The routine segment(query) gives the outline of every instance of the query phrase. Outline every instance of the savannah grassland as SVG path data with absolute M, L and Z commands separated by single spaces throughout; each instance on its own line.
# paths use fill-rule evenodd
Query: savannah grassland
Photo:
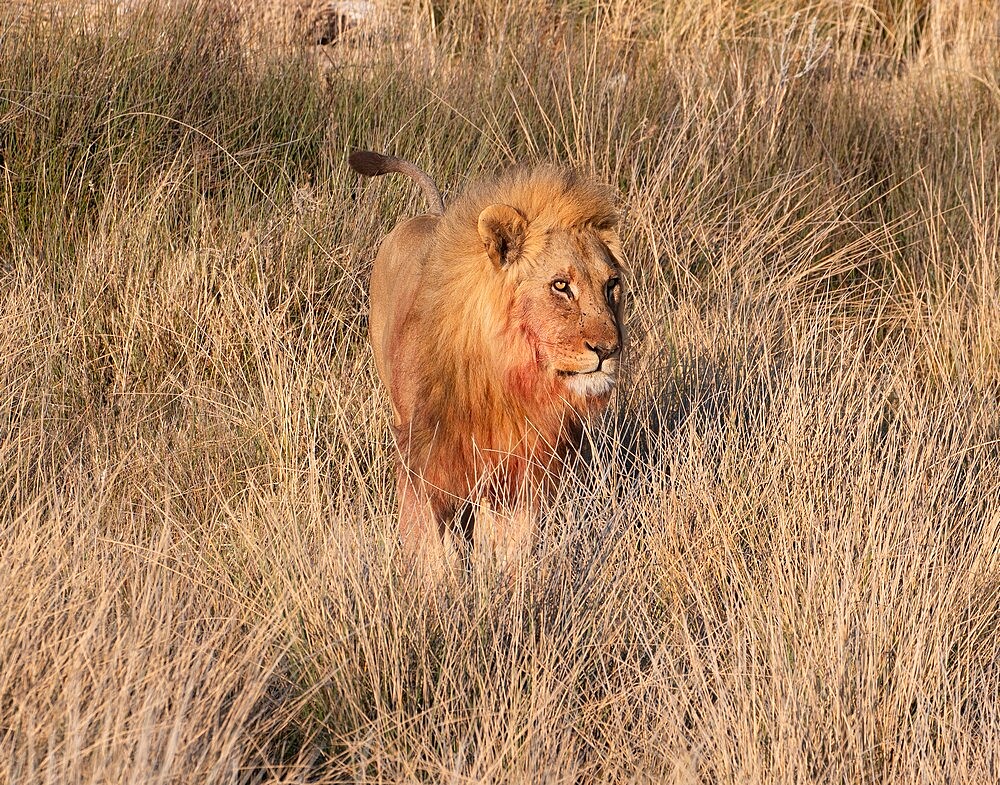
M 997 13 L 977 1 L 689 0 L 660 7 L 628 0 L 524 2 L 511 12 L 498 0 L 417 1 L 388 11 L 375 30 L 321 52 L 266 36 L 220 5 L 8 18 L 0 35 L 0 778 L 12 783 L 516 782 L 775 783 L 992 783 L 1000 781 L 1000 51 Z M 386 396 L 377 384 L 366 336 L 366 280 L 379 236 L 423 206 L 416 188 L 401 178 L 361 183 L 343 161 L 355 146 L 394 152 L 418 162 L 450 193 L 517 162 L 555 159 L 619 189 L 630 286 L 628 367 L 607 417 L 592 430 L 592 462 L 565 480 L 527 579 L 511 584 L 487 569 L 434 595 L 401 580 L 395 560 L 393 453 Z

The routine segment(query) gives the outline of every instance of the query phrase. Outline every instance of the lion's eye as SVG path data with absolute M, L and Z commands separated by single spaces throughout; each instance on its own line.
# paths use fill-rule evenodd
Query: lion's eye
M 557 279 L 551 283 L 552 290 L 567 297 L 572 298 L 572 290 L 568 281 L 561 279 Z
M 610 278 L 606 285 L 606 298 L 609 304 L 615 305 L 618 297 L 620 283 L 620 279 L 616 278 Z

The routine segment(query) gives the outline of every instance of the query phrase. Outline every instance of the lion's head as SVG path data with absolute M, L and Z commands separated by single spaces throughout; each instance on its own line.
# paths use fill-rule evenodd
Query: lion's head
M 528 392 L 532 381 L 583 412 L 607 398 L 615 381 L 618 359 L 622 346 L 620 311 L 622 284 L 617 239 L 609 226 L 551 224 L 537 220 L 529 224 L 521 212 L 507 204 L 493 204 L 481 211 L 478 222 L 479 234 L 498 275 L 502 275 L 510 301 L 504 310 L 513 318 L 499 337 L 498 367 L 503 367 L 504 357 L 519 356 L 520 362 L 507 369 L 507 383 L 519 392 Z M 530 349 L 530 354 L 515 351 L 519 344 Z
M 498 391 L 507 405 L 522 404 L 527 415 L 533 407 L 569 409 L 563 416 L 586 416 L 605 404 L 614 384 L 623 338 L 621 318 L 623 254 L 615 229 L 616 214 L 608 192 L 570 172 L 547 167 L 514 173 L 498 182 L 471 188 L 441 219 L 435 250 L 441 262 L 431 262 L 436 284 L 428 287 L 426 308 L 447 316 L 433 330 L 441 341 L 447 331 L 459 331 L 478 344 L 495 376 L 494 383 L 507 387 Z
M 472 186 L 439 216 L 423 216 L 401 223 L 383 243 L 373 271 L 371 332 L 379 372 L 390 391 L 396 416 L 396 435 L 402 457 L 401 517 L 404 539 L 432 537 L 472 502 L 521 516 L 550 490 L 568 455 L 578 444 L 585 420 L 606 406 L 616 378 L 624 338 L 621 321 L 623 253 L 615 228 L 616 214 L 610 192 L 573 173 L 549 167 L 517 171 L 493 182 Z

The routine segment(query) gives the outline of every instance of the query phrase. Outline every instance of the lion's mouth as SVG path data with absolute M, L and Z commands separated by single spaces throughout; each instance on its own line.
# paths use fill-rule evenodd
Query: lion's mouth
M 556 375 L 563 378 L 574 377 L 607 376 L 613 379 L 615 375 L 615 369 L 613 365 L 610 367 L 603 367 L 600 364 L 598 367 L 588 370 L 556 370 Z M 607 362 L 602 365 L 606 366 L 611 365 Z

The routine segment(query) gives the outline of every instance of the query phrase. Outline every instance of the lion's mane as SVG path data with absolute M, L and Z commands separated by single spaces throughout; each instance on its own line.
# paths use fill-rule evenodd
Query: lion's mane
M 610 250 L 620 262 L 623 254 L 613 229 L 617 216 L 610 191 L 568 171 L 547 167 L 517 170 L 496 181 L 471 186 L 442 214 L 424 264 L 423 280 L 413 306 L 420 316 L 413 344 L 419 346 L 423 361 L 417 372 L 415 405 L 412 418 L 395 436 L 410 470 L 422 478 L 437 515 L 446 514 L 477 485 L 500 506 L 512 505 L 520 495 L 544 491 L 561 472 L 565 458 L 578 444 L 584 421 L 606 401 L 570 396 L 536 370 L 523 335 L 538 314 L 517 312 L 513 276 L 496 275 L 484 265 L 483 242 L 477 230 L 477 218 L 488 205 L 500 203 L 519 209 L 531 228 L 521 253 L 534 264 L 545 265 L 541 239 L 547 229 L 591 228 L 606 234 Z

